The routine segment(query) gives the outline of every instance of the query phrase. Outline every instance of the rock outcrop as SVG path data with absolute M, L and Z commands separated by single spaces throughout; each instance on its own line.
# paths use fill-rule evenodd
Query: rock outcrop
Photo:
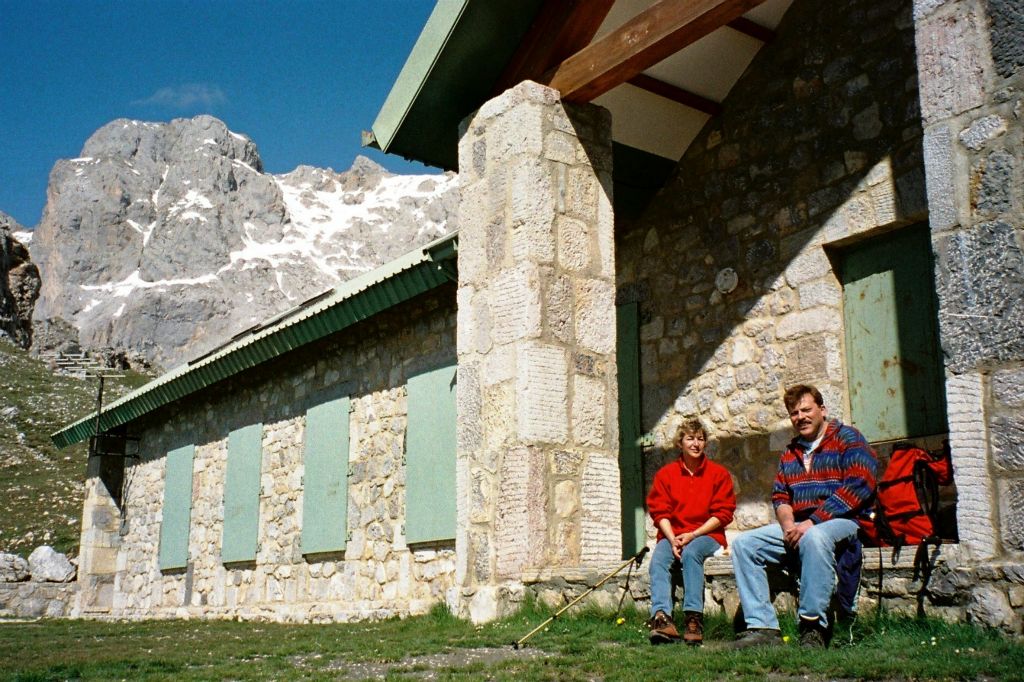
M 19 582 L 28 580 L 30 574 L 28 562 L 20 556 L 7 553 L 0 553 L 0 582 Z
M 148 361 L 167 367 L 206 351 L 242 330 L 453 229 L 455 186 L 453 175 L 397 176 L 361 156 L 345 173 L 302 166 L 285 175 L 266 174 L 255 144 L 210 115 L 158 124 L 118 119 L 100 129 L 87 141 L 79 158 L 58 161 L 52 170 L 43 217 L 33 236 L 32 255 L 42 273 L 42 289 L 35 315 L 37 321 L 64 319 L 78 329 L 80 345 L 91 350 L 112 349 L 139 353 Z
M 7 335 L 19 346 L 27 348 L 31 342 L 33 309 L 40 290 L 40 278 L 37 266 L 31 261 L 28 249 L 14 236 L 24 229 L 9 216 L 0 211 L 0 335 Z

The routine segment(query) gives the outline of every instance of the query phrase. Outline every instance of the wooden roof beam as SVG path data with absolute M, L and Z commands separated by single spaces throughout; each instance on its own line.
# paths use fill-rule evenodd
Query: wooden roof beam
M 615 30 L 567 58 L 546 74 L 541 82 L 560 91 L 563 101 L 588 102 L 635 76 L 657 63 L 732 21 L 763 2 L 763 0 L 661 0 Z
M 722 109 L 721 104 L 717 102 L 642 73 L 628 80 L 629 84 L 701 112 L 713 116 L 720 114 Z
M 591 41 L 616 0 L 545 0 L 525 37 L 494 86 L 492 97 L 525 80 L 538 80 L 552 67 L 583 48 Z

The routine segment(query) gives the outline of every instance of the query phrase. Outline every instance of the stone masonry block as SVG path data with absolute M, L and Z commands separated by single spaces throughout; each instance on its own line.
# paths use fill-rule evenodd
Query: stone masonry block
M 544 148 L 544 108 L 531 103 L 523 103 L 490 120 L 486 125 L 486 173 L 502 172 L 501 165 L 511 163 L 517 157 L 536 159 L 542 156 Z
M 585 222 L 564 216 L 560 216 L 556 221 L 556 226 L 558 237 L 558 263 L 564 269 L 575 272 L 585 271 L 590 264 L 593 257 L 592 250 L 591 229 Z
M 588 454 L 580 493 L 583 506 L 582 529 L 582 552 L 581 563 L 585 566 L 601 565 L 618 560 L 621 556 L 621 534 L 619 472 L 617 457 L 614 453 L 594 452 Z
M 1024 407 L 1024 368 L 1015 368 L 995 372 L 992 377 L 991 388 L 993 398 L 1005 407 Z
M 596 232 L 599 268 L 598 275 L 609 279 L 615 278 L 614 210 L 613 212 L 611 182 L 602 181 L 601 190 L 597 198 L 597 215 Z
M 1007 129 L 1007 121 L 1001 116 L 993 114 L 978 119 L 972 122 L 970 126 L 960 132 L 958 138 L 963 145 L 973 151 L 980 151 L 988 141 L 1006 133 Z
M 491 349 L 483 359 L 483 370 L 481 378 L 485 387 L 488 387 L 514 379 L 516 368 L 515 364 L 516 356 L 514 345 L 506 345 Z
M 575 136 L 558 130 L 553 130 L 546 133 L 544 140 L 544 156 L 549 160 L 572 165 L 576 160 L 576 154 L 578 143 Z
M 588 279 L 576 280 L 575 293 L 575 302 L 576 340 L 580 347 L 599 353 L 608 354 L 615 353 L 615 327 L 613 323 L 615 316 L 614 302 L 615 298 L 615 289 L 612 283 L 604 280 Z
M 987 41 L 984 29 L 984 21 L 972 8 L 957 13 L 932 15 L 917 22 L 916 35 L 921 112 L 926 125 L 961 113 L 983 103 Z
M 1004 481 L 1002 493 L 1000 496 L 1001 506 L 1000 510 L 1003 542 L 1007 548 L 1018 551 L 1024 550 L 1024 481 L 1018 480 Z
M 541 309 L 539 275 L 536 266 L 529 263 L 524 263 L 514 269 L 504 271 L 495 277 L 490 293 L 494 342 L 501 345 L 512 341 L 539 337 L 541 333 Z
M 472 304 L 476 291 L 472 286 L 463 285 L 458 288 L 456 296 L 457 302 L 457 320 L 456 343 L 462 354 L 476 352 L 474 342 L 473 326 L 474 318 L 474 310 Z
M 989 431 L 992 439 L 992 456 L 994 464 L 1003 471 L 1019 474 L 1024 472 L 1024 413 L 1019 413 L 1008 415 L 998 415 L 991 419 Z
M 467 454 L 478 450 L 482 443 L 481 403 L 482 399 L 478 365 L 470 362 L 459 362 L 457 369 L 457 379 L 458 389 L 456 393 L 457 409 L 457 436 L 458 452 Z
M 996 540 L 993 520 L 993 501 L 995 493 L 989 472 L 988 453 L 989 449 L 988 434 L 983 417 L 985 410 L 983 380 L 979 373 L 946 375 L 947 410 L 950 443 L 958 490 L 957 519 L 961 546 L 976 559 L 992 558 L 996 550 Z
M 876 225 L 887 225 L 893 223 L 899 216 L 899 208 L 897 204 L 897 197 L 894 184 L 890 179 L 872 187 L 869 193 Z
M 790 261 L 785 270 L 786 281 L 792 286 L 796 287 L 803 283 L 821 278 L 831 272 L 831 265 L 822 248 L 811 248 L 805 250 Z
M 933 12 L 938 8 L 946 4 L 953 2 L 955 0 L 913 0 L 913 16 L 916 21 L 924 18 Z
M 575 375 L 572 405 L 572 421 L 573 441 L 578 445 L 603 448 L 606 444 L 605 434 L 606 430 L 607 399 L 605 382 L 599 379 L 579 375 Z
M 574 296 L 573 280 L 567 276 L 555 276 L 547 284 L 545 300 L 545 328 L 549 331 L 560 341 L 568 346 L 575 343 Z
M 820 307 L 811 309 L 792 312 L 783 316 L 777 327 L 776 332 L 779 339 L 789 339 L 810 334 L 816 334 L 835 331 L 842 329 L 842 322 L 839 312 L 833 308 Z
M 555 216 L 555 205 L 551 175 L 546 163 L 536 162 L 518 165 L 511 169 L 509 218 L 513 259 L 517 262 L 525 260 L 541 263 L 553 262 L 555 254 L 555 236 L 552 227 Z
M 819 306 L 833 307 L 838 308 L 841 302 L 842 292 L 840 287 L 834 278 L 826 278 L 821 280 L 805 283 L 798 288 L 799 304 L 801 309 L 807 309 Z
M 923 144 L 930 227 L 935 231 L 947 229 L 958 224 L 957 193 L 955 179 L 957 175 L 957 159 L 953 144 L 952 130 L 946 125 L 937 125 L 924 130 Z
M 1024 356 L 1024 337 L 1020 332 L 1020 320 L 1024 318 L 1024 254 L 1020 247 L 1016 230 L 1008 222 L 995 221 L 978 225 L 971 231 L 957 234 L 947 240 L 939 242 L 939 256 L 937 260 L 938 288 L 943 349 L 947 356 L 947 367 L 958 373 L 987 362 L 1015 362 Z
M 524 104 L 536 104 L 545 105 L 556 104 L 559 99 L 559 92 L 532 81 L 523 81 L 501 94 L 487 101 L 472 117 L 472 124 L 479 125 L 485 124 L 486 120 L 506 113 Z
M 548 504 L 545 481 L 546 475 L 546 459 L 543 450 L 529 447 L 516 447 L 508 451 L 504 456 L 499 474 L 501 483 L 496 505 L 495 529 L 497 569 L 501 575 L 518 579 L 524 569 L 535 566 L 543 557 L 547 524 L 546 515 Z
M 996 70 L 1000 77 L 1009 78 L 1019 73 L 1024 64 L 1024 10 L 1018 0 L 990 0 L 986 3 L 989 20 L 993 62 Z
M 517 348 L 516 407 L 517 427 L 520 443 L 564 443 L 568 437 L 568 360 L 566 351 L 559 347 L 536 344 Z
M 568 215 L 589 222 L 593 221 L 596 214 L 598 197 L 602 192 L 602 188 L 591 167 L 582 167 L 570 168 L 566 174 L 564 191 L 565 201 L 565 210 Z

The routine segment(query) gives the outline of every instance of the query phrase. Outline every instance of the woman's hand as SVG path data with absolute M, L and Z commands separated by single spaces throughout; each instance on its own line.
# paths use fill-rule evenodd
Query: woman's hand
M 684 533 L 684 534 L 672 537 L 670 540 L 674 557 L 678 560 L 681 556 L 682 549 L 689 540 L 684 540 L 685 536 L 690 534 Z

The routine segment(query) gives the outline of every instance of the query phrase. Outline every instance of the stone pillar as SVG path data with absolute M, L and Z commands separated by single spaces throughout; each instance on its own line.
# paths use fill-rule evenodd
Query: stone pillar
M 500 616 L 521 589 L 523 576 L 543 570 L 608 565 L 621 557 L 615 340 L 614 271 L 610 115 L 601 107 L 563 105 L 557 91 L 526 81 L 490 101 L 465 121 L 459 148 L 461 186 L 458 307 L 458 455 L 459 525 L 457 539 L 458 567 L 456 605 L 478 622 Z
M 108 456 L 94 456 L 89 458 L 86 475 L 86 496 L 83 512 L 77 579 L 80 588 L 71 614 L 77 617 L 110 613 L 113 605 L 113 592 L 118 552 L 121 544 L 119 498 L 124 472 L 124 458 Z
M 1024 361 L 1024 246 L 1024 207 L 1021 203 L 1024 99 L 1021 94 L 1024 83 L 1024 21 L 1017 2 L 998 0 L 914 0 L 914 15 L 930 226 L 935 254 L 941 337 L 946 360 L 949 427 L 958 491 L 958 520 L 961 544 L 968 558 L 980 562 L 1008 553 L 1024 556 L 1024 421 L 1024 394 L 1010 387 Z

